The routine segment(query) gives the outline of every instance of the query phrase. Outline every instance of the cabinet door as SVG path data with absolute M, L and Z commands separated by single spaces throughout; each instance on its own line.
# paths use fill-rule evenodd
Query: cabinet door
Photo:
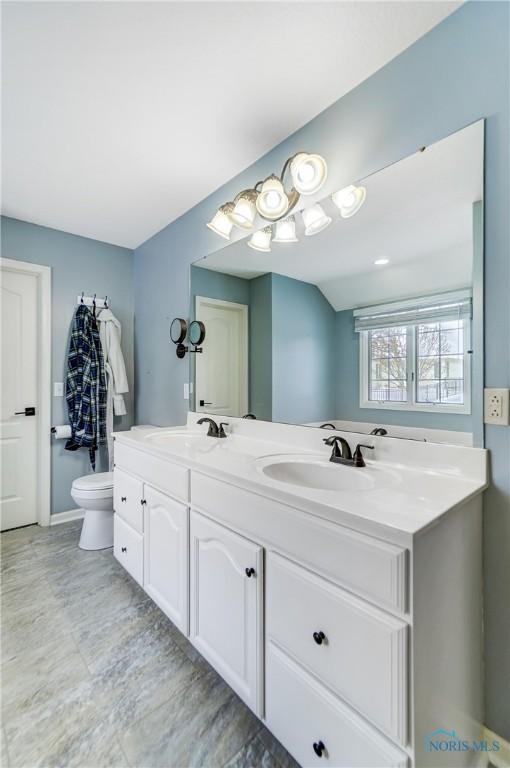
M 145 505 L 144 520 L 144 585 L 146 591 L 179 629 L 186 634 L 188 633 L 188 507 L 157 491 L 146 484 L 144 490 Z
M 119 468 L 115 468 L 114 473 L 114 511 L 126 522 L 139 533 L 143 533 L 143 483 L 137 478 Z
M 190 638 L 194 645 L 238 694 L 258 715 L 262 716 L 262 639 L 263 553 L 261 547 L 192 510 L 190 530 L 191 547 L 190 592 L 191 606 L 190 619 L 191 629 Z

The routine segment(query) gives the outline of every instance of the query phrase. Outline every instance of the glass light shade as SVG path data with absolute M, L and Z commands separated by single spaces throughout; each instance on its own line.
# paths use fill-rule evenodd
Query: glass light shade
M 304 153 L 300 153 L 295 156 L 290 165 L 290 170 L 293 182 L 293 185 L 297 192 L 303 195 L 308 195 L 316 193 L 323 185 L 327 176 L 327 165 L 324 159 L 320 155 Z
M 366 197 L 366 187 L 350 185 L 332 194 L 332 199 L 339 210 L 342 218 L 348 218 L 354 215 L 360 209 L 364 202 Z
M 233 225 L 230 216 L 234 208 L 233 203 L 227 203 L 219 208 L 219 209 L 211 221 L 207 223 L 207 227 L 217 234 L 226 239 L 229 240 Z
M 281 243 L 289 243 L 298 242 L 298 238 L 296 236 L 296 230 L 295 217 L 292 215 L 283 220 L 277 222 L 275 235 L 272 242 Z
M 258 211 L 261 216 L 270 220 L 276 220 L 286 213 L 289 207 L 289 200 L 282 183 L 278 177 L 272 175 L 266 179 L 263 183 L 257 198 L 256 205 Z
M 303 210 L 302 215 L 305 226 L 305 235 L 310 236 L 318 233 L 324 230 L 332 221 L 331 217 L 327 216 L 320 204 L 316 204 L 308 208 Z
M 248 242 L 248 246 L 258 251 L 267 252 L 271 251 L 272 226 L 268 226 L 255 232 L 254 233 Z
M 244 229 L 252 229 L 256 215 L 256 209 L 255 202 L 257 198 L 257 193 L 250 190 L 241 194 L 235 203 L 233 210 L 230 215 L 231 220 L 238 226 Z

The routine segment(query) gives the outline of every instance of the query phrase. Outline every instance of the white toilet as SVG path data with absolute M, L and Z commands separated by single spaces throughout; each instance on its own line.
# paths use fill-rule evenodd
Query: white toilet
M 78 478 L 72 483 L 71 495 L 76 504 L 85 510 L 85 515 L 79 543 L 80 548 L 86 550 L 96 550 L 108 548 L 113 546 L 113 472 L 89 474 Z

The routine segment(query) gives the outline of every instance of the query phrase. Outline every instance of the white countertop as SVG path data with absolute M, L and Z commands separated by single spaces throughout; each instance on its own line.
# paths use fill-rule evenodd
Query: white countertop
M 115 439 L 122 443 L 184 465 L 192 469 L 335 522 L 382 534 L 400 532 L 408 539 L 432 525 L 444 514 L 483 491 L 487 484 L 487 452 L 483 449 L 444 445 L 329 431 L 228 418 L 233 432 L 225 439 L 206 437 L 207 425 L 197 426 L 195 422 L 204 414 L 189 414 L 187 427 L 162 428 L 150 427 L 115 433 Z M 367 469 L 332 465 L 332 471 L 359 473 L 367 472 L 366 477 L 376 478 L 375 487 L 361 490 L 327 490 L 302 486 L 274 480 L 263 473 L 262 465 L 288 457 L 292 460 L 328 460 L 332 449 L 323 444 L 323 438 L 339 433 L 347 439 L 353 450 L 358 442 L 374 445 L 374 451 L 363 451 Z

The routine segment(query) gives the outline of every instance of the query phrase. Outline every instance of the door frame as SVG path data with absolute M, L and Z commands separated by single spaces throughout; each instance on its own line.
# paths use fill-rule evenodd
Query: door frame
M 47 266 L 0 257 L 0 269 L 7 271 L 33 275 L 37 278 L 38 306 L 38 329 L 37 333 L 39 356 L 37 363 L 38 373 L 38 396 L 39 418 L 37 441 L 38 458 L 37 465 L 37 521 L 40 526 L 50 526 L 51 503 L 51 337 L 51 268 Z
M 207 304 L 225 308 L 234 309 L 240 313 L 241 319 L 241 356 L 242 370 L 240 382 L 240 409 L 243 414 L 249 410 L 248 406 L 249 400 L 249 390 L 248 358 L 249 352 L 248 346 L 249 342 L 248 321 L 248 305 L 244 304 L 197 295 L 195 298 L 195 318 L 199 319 L 199 311 L 203 304 Z M 196 368 L 195 370 L 195 391 L 196 389 Z

